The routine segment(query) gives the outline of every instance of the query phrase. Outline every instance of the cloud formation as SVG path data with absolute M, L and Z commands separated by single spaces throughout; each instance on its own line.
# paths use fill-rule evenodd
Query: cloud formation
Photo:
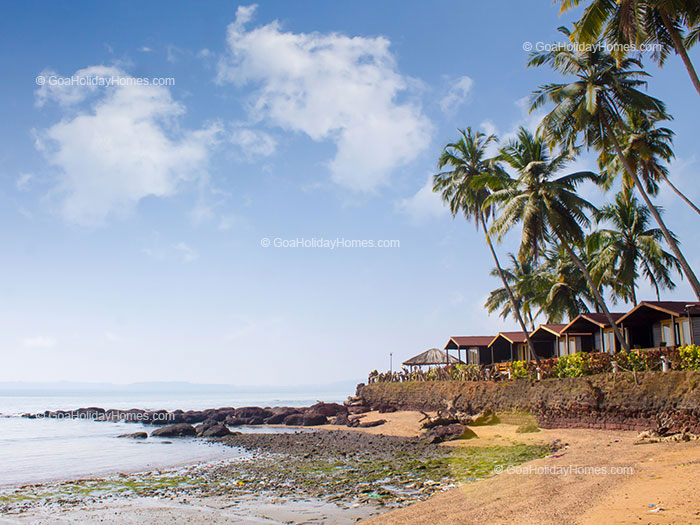
M 314 141 L 332 141 L 336 147 L 335 156 L 328 163 L 333 181 L 342 186 L 357 191 L 369 192 L 387 184 L 393 170 L 410 162 L 429 144 L 431 125 L 418 104 L 405 101 L 411 80 L 400 74 L 389 48 L 390 42 L 385 38 L 351 37 L 337 33 L 296 33 L 283 31 L 277 21 L 251 29 L 245 28 L 253 16 L 256 6 L 238 7 L 236 21 L 229 25 L 227 34 L 228 54 L 218 65 L 218 81 L 239 86 L 255 85 L 250 102 L 251 117 L 286 130 L 304 133 Z
M 433 218 L 437 218 L 441 216 L 446 215 L 449 211 L 442 201 L 440 194 L 432 191 L 433 185 L 433 175 L 429 175 L 426 183 L 412 196 L 408 198 L 402 199 L 397 203 L 398 210 L 409 215 L 415 222 L 421 222 Z
M 182 182 L 200 177 L 205 173 L 210 151 L 220 131 L 217 125 L 197 130 L 182 130 L 177 125 L 177 120 L 185 111 L 184 106 L 173 99 L 167 87 L 121 82 L 111 86 L 85 85 L 44 85 L 36 91 L 36 102 L 39 107 L 53 101 L 66 112 L 62 119 L 48 128 L 37 131 L 36 146 L 58 170 L 59 182 L 53 193 L 59 197 L 62 216 L 72 222 L 90 225 L 99 224 L 112 214 L 122 215 L 130 210 L 142 199 L 148 196 L 165 197 L 175 194 Z M 132 78 L 117 67 L 93 66 L 77 71 L 73 76 L 77 78 Z
M 463 105 L 467 98 L 473 84 L 473 80 L 467 76 L 463 76 L 456 79 L 451 85 L 445 96 L 440 100 L 439 104 L 442 111 L 446 114 L 453 113 Z

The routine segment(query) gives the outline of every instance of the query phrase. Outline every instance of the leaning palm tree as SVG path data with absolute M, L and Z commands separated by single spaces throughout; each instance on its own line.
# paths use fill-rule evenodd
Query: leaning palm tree
M 533 314 L 533 307 L 536 308 L 537 270 L 529 261 L 522 261 L 509 252 L 510 266 L 501 270 L 506 281 L 509 284 L 521 314 L 526 316 L 532 330 L 536 329 Z M 501 318 L 506 319 L 510 316 L 516 317 L 507 289 L 503 286 L 494 290 L 490 293 L 485 305 L 490 314 L 498 310 Z M 492 277 L 500 277 L 498 268 L 494 268 L 491 272 Z
M 657 191 L 657 182 L 663 181 L 687 204 L 697 213 L 700 214 L 700 210 L 670 179 L 668 175 L 668 169 L 665 164 L 669 162 L 675 157 L 672 149 L 673 131 L 667 128 L 657 126 L 655 121 L 647 115 L 637 113 L 633 113 L 625 119 L 629 134 L 623 148 L 623 152 L 632 169 L 638 173 L 650 194 L 655 195 Z M 624 173 L 624 167 L 615 162 L 613 173 L 620 172 Z
M 481 228 L 501 279 L 511 302 L 514 314 L 522 330 L 527 342 L 531 358 L 538 362 L 539 360 L 520 312 L 518 303 L 510 286 L 505 277 L 487 228 L 487 221 L 492 217 L 495 210 L 493 206 L 485 202 L 491 191 L 486 183 L 490 181 L 493 185 L 503 174 L 497 164 L 487 157 L 487 148 L 498 141 L 495 136 L 473 131 L 469 126 L 464 130 L 459 130 L 460 136 L 459 140 L 445 146 L 438 162 L 438 169 L 450 168 L 435 175 L 433 181 L 433 191 L 441 193 L 442 198 L 448 205 L 453 217 L 461 212 L 468 221 L 474 221 L 477 229 Z
M 574 40 L 589 43 L 595 43 L 603 36 L 609 43 L 627 45 L 653 44 L 657 47 L 652 56 L 661 66 L 672 50 L 680 56 L 696 90 L 700 95 L 700 79 L 688 54 L 688 49 L 696 43 L 698 27 L 694 27 L 700 19 L 700 3 L 696 0 L 592 0 L 585 9 L 580 20 L 575 23 L 575 29 L 572 35 Z M 560 0 L 562 12 L 578 5 L 584 0 Z M 690 30 L 688 37 L 684 40 L 684 29 Z
M 556 83 L 544 85 L 534 92 L 531 110 L 537 109 L 549 101 L 555 106 L 543 119 L 540 127 L 550 144 L 560 144 L 571 151 L 575 150 L 577 141 L 582 138 L 584 147 L 599 151 L 599 165 L 604 166 L 612 165 L 611 156 L 616 155 L 622 170 L 640 194 L 659 226 L 668 245 L 681 266 L 699 301 L 700 299 L 700 282 L 678 247 L 678 243 L 666 226 L 657 209 L 652 203 L 646 189 L 640 180 L 639 174 L 624 154 L 622 143 L 633 134 L 621 115 L 636 113 L 646 116 L 653 121 L 668 119 L 663 102 L 640 91 L 647 84 L 643 79 L 648 76 L 637 59 L 624 58 L 618 61 L 600 47 L 594 47 L 582 52 L 559 47 L 551 51 L 531 54 L 529 66 L 548 64 L 564 75 L 575 75 L 575 81 L 566 84 Z M 559 28 L 566 36 L 570 34 L 566 28 Z
M 628 190 L 624 190 L 616 195 L 615 201 L 602 207 L 595 215 L 598 222 L 607 222 L 611 226 L 599 230 L 590 235 L 588 241 L 591 250 L 595 251 L 594 264 L 591 272 L 594 277 L 610 287 L 614 298 L 637 305 L 636 289 L 640 273 L 655 287 L 658 299 L 660 300 L 660 289 L 672 289 L 676 286 L 670 276 L 674 269 L 680 271 L 678 261 L 674 256 L 663 249 L 663 235 L 659 228 L 649 228 L 650 216 L 649 210 L 640 204 Z
M 541 137 L 536 137 L 524 128 L 520 128 L 517 140 L 510 142 L 502 148 L 498 158 L 517 172 L 518 178 L 511 184 L 495 192 L 487 199 L 487 203 L 501 204 L 501 215 L 494 221 L 492 229 L 500 238 L 518 224 L 522 224 L 522 234 L 520 250 L 520 257 L 539 257 L 546 243 L 554 240 L 562 247 L 584 276 L 597 303 L 611 325 L 622 348 L 629 351 L 629 346 L 608 310 L 598 285 L 593 279 L 584 263 L 575 252 L 575 247 L 583 245 L 584 237 L 583 227 L 591 224 L 586 212 L 595 211 L 595 207 L 577 194 L 577 187 L 586 181 L 599 182 L 599 176 L 589 171 L 578 172 L 562 176 L 556 176 L 572 158 L 568 150 L 551 156 Z

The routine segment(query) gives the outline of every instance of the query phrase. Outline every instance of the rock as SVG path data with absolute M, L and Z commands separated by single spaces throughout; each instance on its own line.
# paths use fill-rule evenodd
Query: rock
M 378 419 L 380 420 L 371 421 L 359 422 L 359 427 L 363 428 L 367 428 L 374 427 L 382 425 L 387 421 L 383 419 Z
M 424 435 L 428 443 L 439 443 L 452 440 L 461 439 L 470 439 L 478 436 L 474 432 L 474 431 L 463 425 L 457 423 L 453 424 L 435 427 L 426 432 Z
M 248 424 L 249 419 L 247 418 L 231 417 L 227 417 L 224 423 L 228 426 L 243 426 Z
M 489 409 L 485 409 L 480 413 L 470 417 L 471 421 L 465 423 L 470 426 L 483 426 L 496 424 L 500 422 L 499 418 Z
M 370 411 L 372 410 L 368 407 L 363 405 L 355 405 L 351 406 L 348 406 L 348 413 L 353 415 L 362 414 Z
M 284 425 L 291 426 L 302 426 L 304 423 L 304 414 L 297 413 L 295 414 L 291 414 L 285 417 L 283 421 Z
M 314 426 L 323 425 L 328 423 L 327 417 L 325 415 L 311 411 L 308 411 L 303 416 L 303 426 Z
M 196 435 L 199 436 L 203 434 L 207 430 L 213 427 L 221 424 L 220 422 L 214 419 L 208 419 L 195 427 Z
M 322 415 L 328 417 L 332 417 L 336 416 L 340 413 L 347 413 L 348 409 L 343 405 L 336 403 L 329 403 L 319 402 L 306 409 L 306 412 Z
M 160 436 L 167 437 L 177 437 L 192 436 L 196 435 L 196 431 L 194 427 L 187 423 L 177 423 L 179 424 L 167 425 L 158 429 L 154 430 L 151 434 L 152 437 Z
M 214 425 L 203 431 L 200 435 L 200 437 L 222 437 L 230 435 L 231 433 L 228 428 L 224 425 L 219 423 Z
M 191 424 L 203 422 L 207 419 L 207 415 L 202 411 L 195 411 L 191 410 L 187 411 L 183 414 L 183 422 Z
M 540 430 L 536 423 L 531 421 L 527 421 L 519 425 L 515 432 L 518 433 L 530 433 L 539 432 Z
M 143 439 L 146 439 L 149 435 L 145 432 L 134 432 L 136 433 L 131 433 L 123 434 L 116 436 L 119 438 Z
M 217 421 L 221 422 L 225 421 L 227 417 L 236 417 L 236 409 L 232 407 L 223 407 L 216 409 L 208 409 L 204 411 L 207 419 L 213 419 Z
M 290 415 L 294 414 L 301 413 L 300 409 L 292 407 L 275 407 L 271 409 L 272 415 L 264 420 L 264 424 L 283 424 L 285 418 Z
M 234 410 L 234 417 L 248 419 L 256 417 L 262 420 L 269 417 L 274 414 L 270 410 L 259 407 L 242 407 Z

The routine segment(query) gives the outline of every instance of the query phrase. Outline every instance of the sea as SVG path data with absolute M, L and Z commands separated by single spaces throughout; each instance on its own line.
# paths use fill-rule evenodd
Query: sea
M 147 471 L 201 463 L 207 463 L 247 458 L 247 453 L 243 450 L 195 438 L 149 438 L 145 440 L 118 438 L 120 434 L 152 430 L 157 427 L 140 423 L 104 422 L 79 419 L 31 419 L 20 416 L 27 413 L 41 413 L 47 410 L 69 410 L 86 407 L 121 409 L 139 408 L 149 410 L 166 409 L 199 410 L 208 408 L 254 406 L 308 406 L 320 400 L 328 402 L 342 402 L 353 390 L 347 385 L 298 389 L 274 389 L 196 388 L 186 386 L 108 389 L 103 387 L 92 389 L 5 387 L 0 387 L 0 487 Z M 295 430 L 281 427 L 238 427 L 242 432 L 282 432 Z

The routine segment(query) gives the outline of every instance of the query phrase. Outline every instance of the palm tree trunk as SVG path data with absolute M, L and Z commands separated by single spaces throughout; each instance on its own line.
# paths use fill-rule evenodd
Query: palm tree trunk
M 606 317 L 612 328 L 616 337 L 620 344 L 622 349 L 629 353 L 630 348 L 609 311 L 602 296 L 594 282 L 586 266 L 576 254 L 559 232 L 556 232 L 556 234 L 569 256 L 582 272 L 600 308 Z
M 700 95 L 700 80 L 694 67 L 689 57 L 680 35 L 674 26 L 666 10 L 660 7 L 658 10 L 664 24 L 672 39 L 676 52 L 681 58 L 696 90 Z
M 692 207 L 694 211 L 700 214 L 700 209 L 688 198 L 673 184 L 663 171 L 659 170 L 658 172 L 660 176 L 672 189 L 675 193 L 691 207 Z
M 684 273 L 695 293 L 698 300 L 700 301 L 700 283 L 692 269 L 680 250 L 676 242 L 663 221 L 657 209 L 653 204 L 641 183 L 637 174 L 632 168 L 622 151 L 616 136 L 607 120 L 603 119 L 605 128 L 613 143 L 617 156 L 621 161 L 626 171 L 633 181 L 636 187 L 660 228 L 667 243 L 678 260 Z
M 487 244 L 490 250 L 496 266 L 499 276 L 502 281 L 510 299 L 516 319 L 520 325 L 527 342 L 531 358 L 535 360 L 538 365 L 540 364 L 539 357 L 536 355 L 533 342 L 531 341 L 529 333 L 523 320 L 518 306 L 513 293 L 505 277 L 488 232 L 483 214 L 482 212 L 479 215 Z

